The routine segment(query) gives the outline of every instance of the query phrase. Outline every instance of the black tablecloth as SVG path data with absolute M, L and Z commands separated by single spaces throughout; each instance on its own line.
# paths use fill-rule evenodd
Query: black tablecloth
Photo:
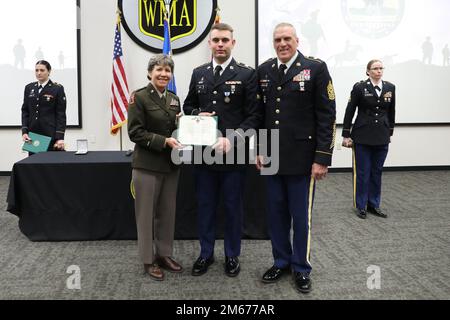
M 93 151 L 83 155 L 76 155 L 72 152 L 49 152 L 36 154 L 14 164 L 11 176 L 7 199 L 8 205 L 7 210 L 19 217 L 19 228 L 31 241 L 64 241 L 71 240 L 136 239 L 136 230 L 133 199 L 130 191 L 131 173 L 131 157 L 120 151 Z M 264 182 L 253 167 L 248 169 L 245 197 L 245 213 L 242 238 L 267 239 L 264 191 Z M 182 166 L 181 170 L 178 190 L 175 235 L 176 239 L 197 239 L 196 214 L 196 204 L 194 192 L 193 166 Z M 224 223 L 223 206 L 220 204 L 218 217 L 217 238 L 223 238 L 223 227 Z

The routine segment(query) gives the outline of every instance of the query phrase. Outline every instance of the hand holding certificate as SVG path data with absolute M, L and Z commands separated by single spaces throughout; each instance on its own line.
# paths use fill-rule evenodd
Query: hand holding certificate
M 180 143 L 184 145 L 199 145 L 210 146 L 216 143 L 217 139 L 217 116 L 188 116 L 184 115 L 178 119 L 178 131 L 177 138 Z
M 29 131 L 28 135 L 30 139 L 30 140 L 25 141 L 22 147 L 22 150 L 27 151 L 33 153 L 46 152 L 49 146 L 51 139 L 51 137 L 46 136 L 30 132 Z

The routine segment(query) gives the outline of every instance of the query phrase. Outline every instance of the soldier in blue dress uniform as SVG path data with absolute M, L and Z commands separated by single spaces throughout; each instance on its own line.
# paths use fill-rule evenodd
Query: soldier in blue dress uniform
M 264 274 L 261 280 L 265 283 L 277 282 L 282 275 L 292 270 L 297 290 L 307 294 L 311 289 L 310 273 L 312 269 L 310 262 L 311 236 L 311 219 L 314 197 L 315 181 L 324 178 L 331 164 L 335 135 L 335 96 L 332 81 L 325 62 L 311 57 L 306 57 L 297 50 L 299 42 L 295 29 L 290 23 L 281 23 L 274 28 L 273 43 L 277 57 L 264 62 L 257 70 L 259 87 L 258 99 L 265 114 L 265 127 L 271 132 L 279 130 L 279 168 L 276 174 L 267 176 L 268 220 L 274 263 Z M 262 169 L 265 160 L 258 155 L 257 168 Z M 291 226 L 293 230 L 293 239 L 292 244 L 290 236 Z
M 384 67 L 380 60 L 372 60 L 368 63 L 366 73 L 370 77 L 355 84 L 352 90 L 345 114 L 342 134 L 343 138 L 343 146 L 353 148 L 353 193 L 354 205 L 358 217 L 365 219 L 368 212 L 386 219 L 387 214 L 380 209 L 382 172 L 383 166 L 388 153 L 390 138 L 393 134 L 395 123 L 395 87 L 392 83 L 382 80 Z M 358 109 L 357 118 L 352 126 L 352 122 L 356 109 Z
M 188 93 L 183 106 L 185 115 L 218 116 L 218 129 L 222 134 L 213 148 L 215 152 L 224 155 L 230 152 L 231 148 L 236 148 L 235 152 L 243 152 L 242 147 L 245 143 L 245 130 L 254 129 L 260 125 L 261 115 L 256 99 L 257 91 L 256 73 L 254 69 L 236 61 L 232 56 L 231 52 L 235 44 L 232 27 L 223 23 L 214 24 L 210 32 L 209 45 L 213 57 L 212 61 L 194 69 L 191 80 Z M 245 166 L 234 163 L 215 164 L 209 165 L 204 163 L 195 167 L 195 189 L 198 207 L 197 217 L 198 221 L 198 229 L 201 251 L 192 268 L 192 275 L 197 276 L 206 273 L 209 266 L 214 262 L 215 226 L 215 217 L 220 198 L 223 197 L 226 217 L 224 237 L 225 261 L 225 274 L 231 277 L 238 276 L 240 269 L 239 258 L 241 247 Z M 230 129 L 233 134 L 229 134 Z
M 51 64 L 44 60 L 39 60 L 35 66 L 35 74 L 38 81 L 25 85 L 23 104 L 21 109 L 22 127 L 22 137 L 25 142 L 31 140 L 28 134 L 30 131 L 39 134 L 51 137 L 51 141 L 48 150 L 64 150 L 64 138 L 66 126 L 66 98 L 63 85 L 50 81 Z

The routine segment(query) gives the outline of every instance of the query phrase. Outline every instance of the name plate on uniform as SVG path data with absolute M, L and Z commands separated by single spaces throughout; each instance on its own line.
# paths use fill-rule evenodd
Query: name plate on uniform
M 197 145 L 210 146 L 216 143 L 218 137 L 217 134 L 217 116 L 186 116 L 186 115 L 179 118 L 178 123 L 178 131 L 177 138 L 180 143 L 184 145 Z

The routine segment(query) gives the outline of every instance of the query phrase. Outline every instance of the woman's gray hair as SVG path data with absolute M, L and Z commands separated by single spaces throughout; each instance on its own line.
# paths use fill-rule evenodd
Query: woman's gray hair
M 174 62 L 172 58 L 168 55 L 162 54 L 157 54 L 153 56 L 149 59 L 147 71 L 150 72 L 154 69 L 155 66 L 169 66 L 171 70 L 172 74 L 174 71 Z

